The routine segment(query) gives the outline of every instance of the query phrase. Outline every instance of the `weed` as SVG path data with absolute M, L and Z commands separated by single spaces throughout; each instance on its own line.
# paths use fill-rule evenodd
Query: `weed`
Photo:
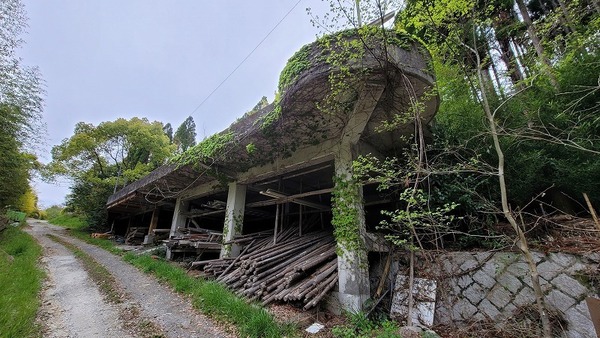
M 138 256 L 132 253 L 128 253 L 122 258 L 145 272 L 152 274 L 162 281 L 170 285 L 179 293 L 191 296 L 194 307 L 216 319 L 230 322 L 238 328 L 240 336 L 247 337 L 280 337 L 293 334 L 293 328 L 288 326 L 282 326 L 276 323 L 273 317 L 263 308 L 254 304 L 250 304 L 235 295 L 219 283 L 195 278 L 189 275 L 182 269 L 162 260 L 154 259 L 147 255 Z
M 64 213 L 57 216 L 49 220 L 49 223 L 70 229 L 78 230 L 82 230 L 88 227 L 88 226 L 83 217 L 77 216 L 72 214 Z
M 10 227 L 0 233 L 0 284 L 1 288 L 0 297 L 0 337 L 33 337 L 40 336 L 40 329 L 35 323 L 36 314 L 40 303 L 38 297 L 41 287 L 44 274 L 37 264 L 42 252 L 41 248 L 32 237 L 25 233 L 19 227 Z
M 399 332 L 399 328 L 395 322 L 387 320 L 377 321 L 370 320 L 363 311 L 357 313 L 348 315 L 349 324 L 336 326 L 331 330 L 334 337 L 343 338 L 352 338 L 356 337 L 361 338 L 368 338 L 372 337 L 383 338 L 400 338 Z

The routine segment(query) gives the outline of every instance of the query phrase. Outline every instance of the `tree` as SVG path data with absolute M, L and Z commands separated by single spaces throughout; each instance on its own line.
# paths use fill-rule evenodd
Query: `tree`
M 195 145 L 196 131 L 196 126 L 193 119 L 190 115 L 177 129 L 174 135 L 173 139 L 173 143 L 177 145 L 179 152 L 184 152 L 189 148 Z
M 173 129 L 170 123 L 168 123 L 163 126 L 163 131 L 167 136 L 169 139 L 170 143 L 173 143 Z
M 565 145 L 577 150 L 598 151 L 596 143 L 598 122 L 588 113 L 598 108 L 597 99 L 591 99 L 598 87 L 597 19 L 593 28 L 581 27 L 573 34 L 561 34 L 562 43 L 567 49 L 554 49 L 554 54 L 549 56 L 527 11 L 524 1 L 482 1 L 477 3 L 458 0 L 438 1 L 410 1 L 398 21 L 399 26 L 421 34 L 436 58 L 436 70 L 442 70 L 438 75 L 442 103 L 437 119 L 437 128 L 451 127 L 447 140 L 462 143 L 465 149 L 481 155 L 480 159 L 497 168 L 489 173 L 494 175 L 497 187 L 489 192 L 499 203 L 500 214 L 514 229 L 517 244 L 529 266 L 544 337 L 551 337 L 551 328 L 535 262 L 531 253 L 521 210 L 539 193 L 554 185 L 562 189 L 583 180 L 589 185 L 594 186 L 600 162 L 598 158 L 584 161 L 571 160 L 580 156 L 564 149 Z M 508 100 L 498 99 L 488 90 L 487 64 L 497 62 L 493 54 L 481 51 L 482 40 L 467 37 L 483 37 L 489 45 L 505 50 L 507 41 L 494 41 L 507 38 L 501 34 L 503 30 L 508 31 L 509 43 L 516 50 L 524 50 L 518 62 L 527 75 L 523 82 L 511 73 L 512 83 L 498 81 L 495 88 L 503 88 L 511 94 Z M 524 21 L 488 19 L 488 15 L 481 15 L 477 8 L 485 9 L 483 13 L 507 13 L 517 6 Z M 543 15 L 565 15 L 562 4 Z M 585 173 L 570 181 L 565 180 L 569 172 Z M 523 139 L 535 139 L 550 140 L 551 143 L 524 142 Z M 519 25 L 527 29 L 527 37 L 518 29 Z M 532 45 L 535 52 L 533 56 L 527 51 Z M 564 89 L 564 93 L 556 95 L 557 89 Z M 567 165 L 565 157 L 570 158 L 572 164 Z M 578 68 L 579 74 L 568 74 Z M 464 88 L 470 89 L 466 96 Z M 484 116 L 486 124 L 480 123 Z M 510 58 L 499 56 L 504 61 Z M 447 74 L 453 77 L 441 78 Z
M 36 158 L 28 153 L 32 151 L 31 146 L 36 142 L 25 142 L 35 140 L 43 134 L 42 118 L 41 118 L 43 98 L 42 80 L 37 69 L 25 67 L 17 56 L 16 51 L 23 42 L 21 36 L 26 26 L 26 16 L 23 4 L 18 0 L 8 0 L 0 2 L 0 180 L 2 184 L 0 188 L 0 210 L 10 204 L 16 205 L 19 199 L 29 188 L 30 171 L 34 168 Z
M 109 195 L 114 192 L 117 188 L 144 176 L 154 169 L 163 164 L 173 152 L 173 147 L 163 129 L 162 123 L 134 117 L 129 120 L 121 118 L 114 121 L 103 122 L 96 126 L 82 122 L 78 123 L 75 128 L 74 135 L 52 148 L 52 162 L 48 164 L 46 168 L 49 178 L 56 176 L 64 176 L 72 180 L 71 194 L 67 198 L 67 206 L 73 211 L 83 212 L 92 225 L 103 225 L 106 215 L 105 204 Z

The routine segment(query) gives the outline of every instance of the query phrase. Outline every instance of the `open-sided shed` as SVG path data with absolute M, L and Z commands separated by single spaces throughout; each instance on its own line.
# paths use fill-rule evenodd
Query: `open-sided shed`
M 337 285 L 337 298 L 345 309 L 358 311 L 370 294 L 367 254 L 369 250 L 380 250 L 370 243 L 370 234 L 379 222 L 379 211 L 394 203 L 372 186 L 360 183 L 353 179 L 353 161 L 363 153 L 382 158 L 395 155 L 406 143 L 404 138 L 414 132 L 415 122 L 426 124 L 434 115 L 438 106 L 438 97 L 430 92 L 435 81 L 430 66 L 430 56 L 419 43 L 402 34 L 370 28 L 363 31 L 347 31 L 323 38 L 303 48 L 291 58 L 281 76 L 279 94 L 274 103 L 254 112 L 249 112 L 225 130 L 208 138 L 142 179 L 127 186 L 109 198 L 107 207 L 115 222 L 117 228 L 132 227 L 131 216 L 152 213 L 143 229 L 150 239 L 157 233 L 169 233 L 168 257 L 173 257 L 179 251 L 191 251 L 196 254 L 218 251 L 220 258 L 233 262 L 251 243 L 235 240 L 259 233 L 273 233 L 274 240 L 288 229 L 294 229 L 294 236 L 300 237 L 318 231 L 335 233 L 337 280 L 328 283 L 329 289 Z M 282 300 L 288 294 L 280 292 Z M 250 291 L 263 290 L 258 286 Z M 293 244 L 284 250 L 293 250 Z

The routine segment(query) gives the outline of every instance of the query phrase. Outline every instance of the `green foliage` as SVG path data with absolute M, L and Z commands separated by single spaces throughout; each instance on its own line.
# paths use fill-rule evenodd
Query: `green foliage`
M 356 206 L 362 203 L 362 198 L 359 194 L 359 185 L 357 181 L 351 178 L 338 177 L 334 177 L 334 189 L 332 192 L 332 220 L 331 222 L 334 227 L 334 235 L 337 242 L 343 246 L 346 250 L 353 251 L 363 248 L 364 244 L 360 236 L 359 211 Z
M 49 219 L 49 223 L 69 229 L 78 230 L 82 230 L 88 227 L 87 223 L 83 217 L 79 216 L 66 212 L 62 212 Z
M 71 192 L 67 197 L 67 206 L 70 211 L 83 214 L 91 227 L 100 227 L 105 225 L 106 217 L 105 203 L 116 187 L 123 186 L 144 176 L 159 166 L 165 163 L 166 159 L 173 153 L 173 148 L 164 132 L 162 122 L 150 122 L 144 118 L 133 118 L 129 120 L 121 118 L 114 121 L 102 122 L 97 126 L 81 122 L 76 125 L 74 135 L 52 148 L 52 161 L 46 168 L 47 179 L 51 179 L 57 176 L 66 176 L 72 180 Z
M 27 25 L 27 19 L 24 7 L 20 0 L 8 0 L 0 2 L 0 57 L 0 183 L 0 210 L 4 209 L 9 205 L 20 207 L 20 201 L 29 188 L 30 171 L 37 166 L 35 156 L 28 154 L 34 150 L 31 145 L 40 140 L 43 133 L 43 127 L 41 115 L 43 108 L 43 96 L 44 92 L 41 77 L 37 68 L 25 67 L 16 53 L 23 43 L 21 37 Z
M 84 218 L 91 228 L 102 228 L 106 226 L 107 215 L 106 206 L 106 202 L 108 198 L 114 191 L 115 184 L 113 178 L 102 179 L 95 177 L 75 179 L 71 187 L 71 192 L 66 197 L 66 211 L 79 215 Z
M 35 322 L 36 316 L 40 303 L 38 295 L 41 289 L 44 274 L 37 264 L 42 253 L 42 249 L 31 236 L 23 232 L 20 228 L 10 227 L 0 233 L 0 280 L 1 289 L 0 298 L 0 337 L 4 338 L 19 337 L 35 337 L 40 334 L 39 329 Z
M 249 155 L 252 155 L 256 150 L 256 146 L 252 143 L 250 143 L 246 145 L 246 150 Z
M 200 163 L 209 164 L 213 163 L 217 155 L 222 155 L 227 148 L 227 147 L 232 145 L 234 141 L 234 133 L 231 131 L 227 132 L 215 134 L 203 140 L 183 153 L 178 155 L 171 159 L 171 162 L 181 166 L 188 165 L 197 165 Z
M 153 259 L 148 255 L 137 256 L 131 253 L 124 255 L 124 260 L 136 266 L 146 273 L 152 274 L 162 281 L 172 286 L 178 292 L 190 296 L 194 307 L 214 318 L 234 324 L 238 330 L 240 336 L 247 337 L 281 337 L 292 332 L 291 328 L 279 325 L 265 309 L 255 304 L 249 304 L 236 296 L 219 283 L 195 278 L 187 274 L 185 270 L 170 264 L 166 261 Z
M 129 120 L 121 118 L 114 121 L 103 122 L 96 126 L 82 122 L 78 123 L 75 128 L 74 135 L 52 148 L 52 161 L 47 168 L 50 175 L 61 175 L 73 178 L 85 178 L 85 176 L 91 176 L 103 179 L 113 176 L 117 176 L 119 170 L 121 176 L 130 182 L 140 178 L 155 168 L 163 164 L 172 153 L 173 149 L 169 142 L 168 137 L 162 132 L 162 122 L 150 122 L 146 119 L 135 117 Z
M 362 311 L 348 316 L 349 324 L 337 326 L 332 329 L 333 336 L 339 338 L 370 338 L 374 337 L 379 338 L 401 338 L 398 332 L 400 327 L 394 322 L 389 320 L 375 321 L 370 320 Z
M 391 232 L 385 237 L 397 246 L 406 247 L 411 250 L 417 250 L 418 248 L 410 244 L 409 238 L 416 234 L 420 237 L 426 237 L 428 236 L 437 237 L 434 235 L 446 233 L 450 226 L 454 221 L 454 216 L 450 213 L 459 205 L 451 202 L 439 207 L 432 207 L 430 204 L 430 197 L 421 189 L 407 189 L 400 193 L 398 199 L 403 207 L 395 210 L 382 210 L 382 214 L 388 218 L 381 221 L 380 228 Z M 423 243 L 423 238 L 418 240 Z
M 38 198 L 35 192 L 29 186 L 23 195 L 21 195 L 15 207 L 22 211 L 28 215 L 33 216 L 37 210 L 37 202 Z
M 179 152 L 185 152 L 189 148 L 196 144 L 195 137 L 196 139 L 196 126 L 193 119 L 190 115 L 177 129 L 172 139 L 173 143 L 176 144 Z
M 63 207 L 59 205 L 52 205 L 44 210 L 45 214 L 45 219 L 49 219 L 48 220 L 58 217 L 63 211 L 64 207 Z
M 169 123 L 168 123 L 163 126 L 163 131 L 168 138 L 170 143 L 173 143 L 173 129 L 171 124 Z
M 284 68 L 280 74 L 278 87 L 278 91 L 281 93 L 285 92 L 285 91 L 289 85 L 296 81 L 296 80 L 300 74 L 310 68 L 312 61 L 310 57 L 311 44 L 307 44 L 302 47 L 289 59 Z
M 15 136 L 1 131 L 5 129 L 1 117 L 0 120 L 0 180 L 2 183 L 0 186 L 0 210 L 9 205 L 19 207 L 21 203 L 21 199 L 26 192 L 30 190 L 29 184 L 30 174 L 31 170 L 36 167 L 36 161 L 35 157 L 21 150 L 22 146 Z M 0 116 L 6 112 L 7 107 L 0 104 Z
M 29 139 L 39 139 L 39 134 L 42 129 L 41 120 L 41 114 L 43 107 L 43 96 L 44 92 L 41 77 L 37 68 L 31 68 L 24 66 L 21 59 L 15 54 L 24 42 L 21 37 L 27 26 L 27 19 L 24 7 L 20 0 L 5 0 L 0 3 L 0 26 L 3 30 L 0 39 L 0 135 L 4 134 L 21 143 Z
M 8 210 L 6 213 L 6 217 L 7 217 L 9 221 L 16 222 L 24 222 L 27 216 L 27 214 L 23 212 L 11 210 Z

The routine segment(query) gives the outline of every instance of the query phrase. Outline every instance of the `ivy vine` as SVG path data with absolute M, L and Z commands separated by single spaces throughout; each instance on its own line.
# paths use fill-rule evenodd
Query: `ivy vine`
M 355 179 L 338 176 L 334 176 L 334 189 L 332 192 L 332 224 L 334 227 L 334 235 L 337 241 L 345 250 L 354 251 L 364 249 L 364 243 L 361 237 L 361 232 L 359 218 L 359 210 L 355 207 L 362 202 L 362 198 L 359 194 L 359 184 Z M 338 255 L 342 254 L 338 249 Z

